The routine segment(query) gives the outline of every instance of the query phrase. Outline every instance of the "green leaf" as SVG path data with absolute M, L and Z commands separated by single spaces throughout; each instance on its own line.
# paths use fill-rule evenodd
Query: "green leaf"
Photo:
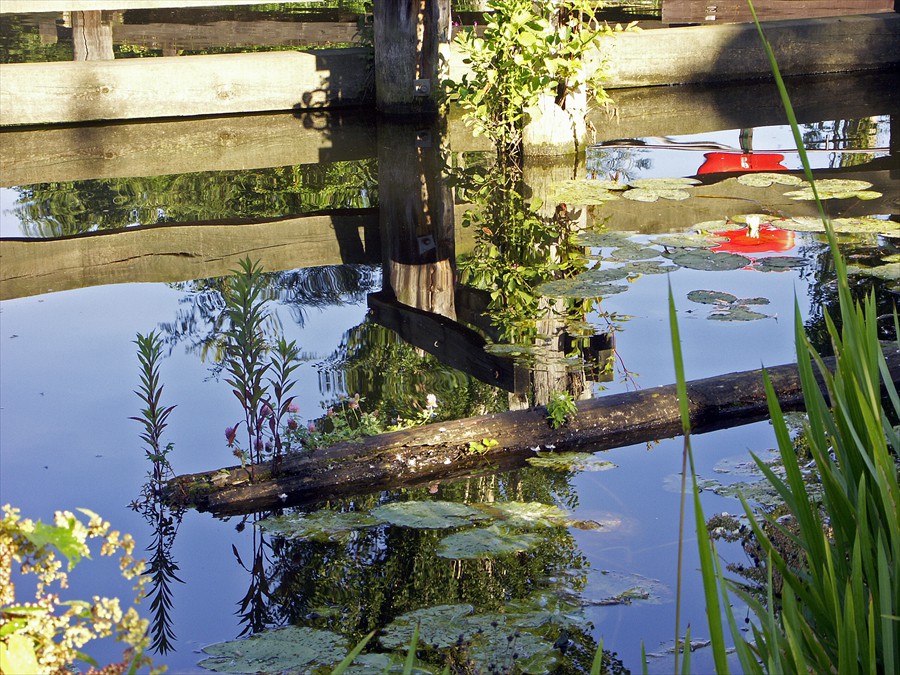
M 347 653 L 347 646 L 344 638 L 332 632 L 305 627 L 290 626 L 285 628 L 264 631 L 249 638 L 218 643 L 202 648 L 207 657 L 197 664 L 202 668 L 216 672 L 233 673 L 264 673 L 307 672 L 314 667 L 337 665 Z
M 370 512 L 373 516 L 383 521 L 397 526 L 421 529 L 444 529 L 471 525 L 479 520 L 483 520 L 489 518 L 482 511 L 472 506 L 455 502 L 439 501 L 409 501 L 391 503 L 373 508 Z
M 455 533 L 442 539 L 436 550 L 436 554 L 440 557 L 452 559 L 472 559 L 487 558 L 512 553 L 524 551 L 540 543 L 542 537 L 528 533 L 517 533 L 506 527 L 493 525 L 488 527 L 471 529 Z
M 0 672 L 12 674 L 17 673 L 37 673 L 42 671 L 39 667 L 32 640 L 23 634 L 12 634 L 6 638 L 5 642 L 0 643 Z

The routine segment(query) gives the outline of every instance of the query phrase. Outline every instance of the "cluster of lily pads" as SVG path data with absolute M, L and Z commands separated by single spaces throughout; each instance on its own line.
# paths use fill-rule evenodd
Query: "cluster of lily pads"
M 700 183 L 698 179 L 675 177 L 677 178 L 654 178 L 636 179 L 626 184 L 609 180 L 571 180 L 559 182 L 553 185 L 555 199 L 560 202 L 564 202 L 585 205 L 596 205 L 621 198 L 641 202 L 654 202 L 660 199 L 682 201 L 690 198 L 690 188 Z
M 820 200 L 857 198 L 863 200 L 871 200 L 883 197 L 882 193 L 869 189 L 874 186 L 867 181 L 848 179 L 820 179 L 815 182 L 816 192 Z M 799 187 L 800 189 L 786 192 L 785 196 L 794 200 L 807 201 L 813 201 L 815 197 L 811 184 L 795 175 L 770 172 L 761 172 L 744 174 L 737 177 L 737 181 L 743 185 L 754 187 L 769 187 L 774 184 Z

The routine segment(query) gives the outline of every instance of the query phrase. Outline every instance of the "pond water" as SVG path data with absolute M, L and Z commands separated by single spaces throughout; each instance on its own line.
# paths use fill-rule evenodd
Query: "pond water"
M 244 255 L 259 256 L 269 268 L 265 290 L 280 333 L 298 343 L 304 355 L 295 392 L 299 421 L 324 424 L 324 409 L 359 393 L 364 407 L 412 418 L 425 408 L 427 394 L 435 394 L 441 418 L 507 409 L 541 397 L 540 372 L 552 374 L 543 395 L 561 385 L 583 398 L 674 382 L 666 303 L 670 285 L 677 306 L 689 380 L 794 361 L 792 322 L 795 301 L 811 335 L 822 345 L 823 311 L 833 300 L 828 257 L 820 234 L 802 231 L 811 206 L 783 195 L 798 186 L 741 184 L 721 163 L 781 154 L 782 175 L 797 173 L 790 132 L 765 114 L 734 129 L 697 111 L 689 131 L 618 134 L 610 128 L 581 165 L 539 165 L 526 169 L 525 182 L 556 213 L 564 202 L 568 226 L 596 238 L 578 240 L 593 274 L 581 291 L 553 290 L 570 299 L 564 317 L 538 327 L 533 345 L 540 345 L 527 391 L 496 388 L 448 365 L 374 321 L 368 304 L 393 283 L 396 296 L 415 295 L 390 253 L 404 229 L 383 219 L 403 212 L 403 144 L 409 129 L 384 122 L 322 117 L 331 160 L 242 166 L 226 157 L 181 173 L 128 170 L 116 157 L 40 180 L 10 184 L 7 176 L 27 173 L 8 163 L 0 195 L 4 271 L 0 307 L 0 494 L 27 516 L 49 520 L 56 509 L 89 508 L 135 536 L 149 558 L 161 551 L 178 566 L 170 585 L 170 650 L 155 657 L 173 672 L 201 672 L 202 647 L 284 624 L 330 629 L 354 640 L 408 612 L 447 605 L 472 605 L 469 620 L 428 614 L 428 623 L 482 628 L 500 620 L 500 641 L 517 631 L 543 635 L 533 654 L 573 641 L 561 661 L 563 672 L 586 671 L 599 638 L 614 656 L 615 672 L 639 669 L 642 640 L 650 653 L 663 653 L 672 641 L 682 441 L 671 438 L 596 454 L 609 464 L 559 470 L 538 467 L 338 500 L 322 495 L 325 509 L 366 512 L 378 506 L 405 501 L 542 504 L 567 511 L 530 527 L 508 519 L 515 533 L 533 536 L 523 551 L 475 558 L 447 552 L 447 534 L 472 530 L 405 527 L 384 522 L 324 541 L 284 538 L 255 524 L 270 513 L 224 518 L 188 511 L 174 529 L 160 533 L 154 509 L 133 510 L 150 470 L 132 417 L 140 413 L 135 334 L 157 330 L 167 342 L 161 369 L 165 403 L 177 405 L 165 433 L 176 473 L 197 472 L 235 463 L 224 434 L 243 414 L 214 361 L 222 276 Z M 828 202 L 833 216 L 880 219 L 870 234 L 843 237 L 852 263 L 871 265 L 897 250 L 887 233 L 898 214 L 897 106 L 874 94 L 898 90 L 895 74 L 870 84 L 876 104 L 849 118 L 838 101 L 824 99 L 804 121 L 804 137 L 820 177 L 866 180 L 881 197 L 860 199 L 858 186 Z M 693 443 L 701 474 L 727 484 L 748 478 L 728 466 L 774 445 L 766 422 L 696 436 Z M 712 244 L 720 254 L 739 252 L 728 270 L 714 270 L 659 237 L 670 232 L 747 230 L 747 214 L 762 214 L 758 237 L 737 236 Z M 549 348 L 540 336 L 549 324 L 554 336 L 616 333 L 611 376 Z M 688 199 L 597 198 L 599 181 L 695 177 Z M 98 558 L 75 569 L 71 596 L 130 595 L 111 562 Z M 693 536 L 685 547 L 686 588 L 682 616 L 696 640 L 707 637 Z M 289 128 L 297 144 L 306 143 L 310 120 L 279 115 L 205 122 L 232 129 Z M 468 205 L 458 204 L 450 235 L 459 269 L 473 275 L 471 262 L 484 240 L 458 226 Z M 470 167 L 486 160 L 478 145 L 450 136 L 451 164 Z M 703 495 L 707 514 L 739 511 L 738 501 L 709 489 Z M 672 269 L 665 275 L 644 267 L 616 280 L 599 272 L 648 259 Z M 876 286 L 884 304 L 891 302 L 891 286 L 856 274 L 858 289 Z M 420 247 L 447 234 L 445 220 L 436 231 L 414 231 Z M 116 645 L 103 645 L 94 654 L 100 662 L 117 660 Z M 670 660 L 651 657 L 651 672 L 670 672 Z M 695 301 L 699 290 L 719 292 L 717 303 Z M 412 147 L 429 148 L 429 137 L 417 131 Z M 507 669 L 512 654 L 498 650 L 499 666 Z M 503 336 L 483 320 L 481 335 Z M 103 131 L 125 135 L 128 125 L 112 125 Z M 731 560 L 745 559 L 739 548 L 725 548 Z M 25 139 L 3 132 L 12 147 Z M 526 654 L 530 639 L 513 638 Z M 705 649 L 693 659 L 701 673 Z M 341 143 L 341 134 L 367 141 Z

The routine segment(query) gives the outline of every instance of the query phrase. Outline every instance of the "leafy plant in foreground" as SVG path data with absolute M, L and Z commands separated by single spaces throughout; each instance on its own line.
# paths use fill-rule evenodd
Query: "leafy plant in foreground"
M 552 428 L 557 429 L 565 424 L 574 417 L 577 411 L 575 400 L 571 393 L 567 392 L 554 392 L 550 397 L 547 407 L 547 418 Z

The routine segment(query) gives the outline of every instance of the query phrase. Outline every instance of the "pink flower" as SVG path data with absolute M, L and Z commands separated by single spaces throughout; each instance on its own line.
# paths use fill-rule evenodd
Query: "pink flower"
M 298 413 L 300 410 L 300 406 L 293 402 L 289 404 L 288 409 L 287 409 L 289 413 Z
M 262 407 L 260 412 L 263 417 L 270 417 L 273 413 L 272 409 L 268 403 L 264 403 Z
M 230 447 L 235 443 L 237 430 L 239 423 L 232 427 L 226 427 L 225 434 L 228 445 Z
M 288 420 L 287 425 L 288 429 L 292 430 L 292 431 L 297 429 L 298 425 L 297 421 L 292 418 Z
M 307 429 L 309 433 L 315 433 L 317 430 L 316 426 L 314 422 L 310 422 L 308 425 Z

